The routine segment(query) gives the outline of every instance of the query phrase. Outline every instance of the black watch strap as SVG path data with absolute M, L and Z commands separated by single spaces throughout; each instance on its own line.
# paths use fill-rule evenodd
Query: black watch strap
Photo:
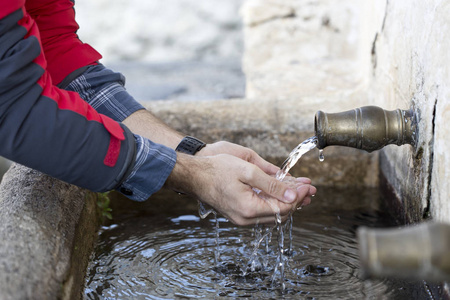
M 190 136 L 185 136 L 176 148 L 175 151 L 176 151 L 192 155 L 194 155 L 204 147 L 206 146 L 206 144 L 200 140 Z

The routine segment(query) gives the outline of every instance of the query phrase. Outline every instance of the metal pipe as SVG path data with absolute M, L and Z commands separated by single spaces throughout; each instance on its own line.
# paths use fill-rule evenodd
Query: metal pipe
M 416 124 L 412 111 L 398 109 L 393 111 L 388 111 L 376 106 L 367 106 L 337 113 L 326 113 L 322 111 L 318 111 L 315 116 L 315 130 L 318 141 L 318 148 L 322 149 L 328 146 L 337 145 L 351 147 L 368 151 L 369 152 L 380 149 L 389 144 L 401 145 L 406 144 L 414 145 L 415 139 L 415 130 Z
M 357 232 L 361 265 L 364 277 L 398 277 L 408 279 L 423 280 L 439 282 L 450 280 L 450 224 L 428 222 L 413 226 L 393 229 L 371 229 L 364 227 L 359 228 Z

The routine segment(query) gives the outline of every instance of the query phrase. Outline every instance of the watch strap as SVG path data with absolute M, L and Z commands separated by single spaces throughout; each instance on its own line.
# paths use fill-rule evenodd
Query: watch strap
M 192 155 L 194 155 L 204 147 L 207 145 L 202 141 L 196 138 L 189 136 L 185 136 L 182 140 L 178 145 L 175 150 L 176 151 Z

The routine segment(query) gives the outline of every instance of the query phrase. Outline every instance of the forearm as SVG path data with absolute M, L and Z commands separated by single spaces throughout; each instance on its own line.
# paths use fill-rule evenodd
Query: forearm
M 89 104 L 100 113 L 105 115 L 119 122 L 123 122 L 133 133 L 138 134 L 155 142 L 169 147 L 173 149 L 178 145 L 184 135 L 172 129 L 146 109 L 130 95 L 124 87 L 125 81 L 125 77 L 121 74 L 104 67 L 102 64 L 90 67 L 82 74 L 67 85 L 64 89 L 76 92 Z
M 157 143 L 162 144 L 170 148 L 175 149 L 180 142 L 184 135 L 177 131 L 171 128 L 162 121 L 155 116 L 148 110 L 143 109 L 135 112 L 126 118 L 123 122 L 133 133 L 140 135 L 149 139 Z

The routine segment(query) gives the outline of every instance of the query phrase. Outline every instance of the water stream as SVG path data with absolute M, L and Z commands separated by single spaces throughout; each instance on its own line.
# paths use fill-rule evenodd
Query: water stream
M 313 136 L 313 137 L 307 139 L 301 143 L 295 148 L 291 152 L 280 168 L 276 176 L 278 180 L 282 181 L 288 173 L 291 168 L 295 165 L 302 156 L 311 150 L 317 147 L 317 137 Z M 321 157 L 323 157 L 323 150 L 321 150 Z
M 282 226 L 280 215 L 278 211 L 275 211 L 276 228 L 278 236 L 278 254 L 277 259 L 272 277 L 272 287 L 278 278 L 280 287 L 283 293 L 286 289 L 284 272 L 287 261 L 287 255 L 285 255 L 284 240 L 286 226 Z M 314 136 L 300 143 L 296 148 L 294 148 L 283 163 L 276 175 L 276 179 L 283 181 L 289 172 L 289 171 L 298 161 L 304 154 L 317 147 L 317 137 Z M 289 254 L 292 246 L 292 227 L 293 219 L 291 214 L 287 223 L 289 236 L 289 248 L 287 249 Z

